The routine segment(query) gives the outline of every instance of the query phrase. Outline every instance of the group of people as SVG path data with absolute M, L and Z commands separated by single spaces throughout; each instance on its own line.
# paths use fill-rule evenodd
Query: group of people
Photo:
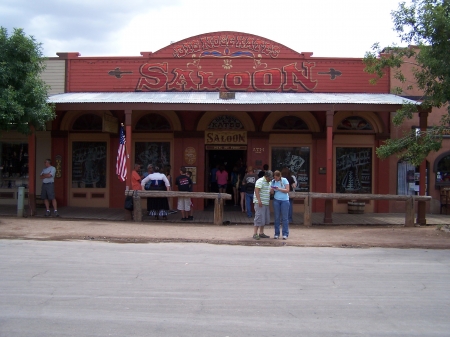
M 261 238 L 271 238 L 264 233 L 264 227 L 270 223 L 270 201 L 273 196 L 274 224 L 274 239 L 282 238 L 283 240 L 287 240 L 289 233 L 289 223 L 293 222 L 292 215 L 293 200 L 289 196 L 289 192 L 295 189 L 296 184 L 288 168 L 284 168 L 281 172 L 277 170 L 273 173 L 271 170 L 265 169 L 261 175 L 256 181 L 254 185 L 254 191 L 253 196 L 249 193 L 246 194 L 247 214 L 251 216 L 251 210 L 249 214 L 250 200 L 253 203 L 255 212 L 254 223 L 254 229 L 253 238 L 257 240 Z M 246 175 L 248 181 L 252 181 L 255 179 L 254 174 L 248 173 Z M 280 232 L 280 224 L 282 228 Z M 253 168 L 249 167 L 250 171 Z M 247 179 L 244 176 L 244 181 Z
M 211 190 L 214 191 L 214 184 L 217 184 L 217 191 L 221 193 L 225 193 L 228 182 L 232 184 L 234 205 L 237 207 L 240 199 L 241 212 L 246 212 L 248 218 L 252 218 L 254 213 L 254 233 L 253 238 L 257 240 L 270 237 L 264 233 L 264 226 L 270 223 L 270 200 L 273 199 L 274 221 L 275 232 L 274 239 L 282 237 L 285 241 L 289 235 L 289 223 L 293 223 L 293 199 L 289 197 L 289 192 L 295 190 L 297 183 L 294 176 L 290 171 L 288 167 L 284 167 L 281 171 L 272 172 L 266 163 L 258 173 L 254 171 L 252 166 L 248 166 L 244 171 L 238 165 L 234 166 L 229 179 L 228 174 L 223 165 L 217 165 L 211 172 Z M 280 232 L 280 225 L 282 228 Z
M 136 190 L 170 191 L 172 178 L 170 174 L 171 167 L 168 165 L 162 173 L 160 167 L 149 164 L 147 167 L 147 172 L 140 176 L 141 165 L 136 162 L 131 176 L 132 190 Z M 169 199 L 166 197 L 158 197 L 156 198 L 147 198 L 147 207 L 148 215 L 156 218 L 157 220 L 161 219 L 166 220 L 168 215 L 177 212 L 175 211 L 171 211 L 169 205 Z M 186 170 L 184 166 L 180 168 L 180 175 L 176 178 L 175 183 L 179 191 L 192 192 L 192 179 L 191 181 L 192 172 Z M 179 196 L 178 201 L 177 209 L 181 211 L 183 221 L 193 220 L 193 206 L 190 198 L 180 197 Z

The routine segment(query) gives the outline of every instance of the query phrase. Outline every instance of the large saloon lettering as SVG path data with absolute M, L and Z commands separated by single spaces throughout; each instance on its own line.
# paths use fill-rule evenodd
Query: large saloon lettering
M 152 64 L 146 63 L 140 67 L 140 73 L 143 77 L 140 78 L 137 87 L 137 91 L 157 91 L 164 88 L 166 86 L 168 78 L 167 79 L 168 63 L 166 62 L 162 63 L 156 63 Z
M 317 84 L 317 81 L 311 79 L 311 68 L 315 67 L 315 62 L 302 62 L 303 71 L 296 68 L 296 62 L 283 67 L 283 72 L 285 76 L 285 80 L 283 86 L 283 91 L 298 91 L 298 86 L 300 85 L 309 91 L 313 91 Z
M 315 62 L 305 62 L 301 63 L 301 69 L 297 68 L 297 63 L 292 63 L 284 66 L 280 69 L 276 68 L 256 70 L 255 72 L 243 71 L 238 72 L 234 71 L 227 72 L 222 76 L 215 76 L 213 71 L 198 71 L 187 69 L 175 68 L 171 70 L 172 76 L 169 75 L 169 67 L 167 62 L 161 63 L 146 63 L 140 67 L 140 72 L 141 76 L 136 87 L 136 91 L 215 91 L 219 90 L 240 91 L 270 91 L 297 92 L 308 91 L 312 92 L 317 87 L 317 80 L 312 80 L 312 68 L 315 67 Z

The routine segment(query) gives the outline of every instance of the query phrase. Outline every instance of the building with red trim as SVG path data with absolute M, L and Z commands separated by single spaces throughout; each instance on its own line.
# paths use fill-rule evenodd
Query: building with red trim
M 13 189 L 21 184 L 27 185 L 30 205 L 34 204 L 40 193 L 40 181 L 36 181 L 46 157 L 51 158 L 57 169 L 55 188 L 59 205 L 122 208 L 125 189 L 131 186 L 130 174 L 124 183 L 115 174 L 119 127 L 122 122 L 126 129 L 127 168 L 130 173 L 134 163 L 170 166 L 172 177 L 176 177 L 180 166 L 187 166 L 194 174 L 194 191 L 210 191 L 210 169 L 221 163 L 230 171 L 234 166 L 249 165 L 258 170 L 266 163 L 273 170 L 288 166 L 298 179 L 298 191 L 356 193 L 397 194 L 397 163 L 393 160 L 380 161 L 374 150 L 396 132 L 391 123 L 392 114 L 408 99 L 390 94 L 391 76 L 386 76 L 375 85 L 369 83 L 371 76 L 365 72 L 361 58 L 334 58 L 314 57 L 312 52 L 299 53 L 274 41 L 250 34 L 227 31 L 194 36 L 172 44 L 156 52 L 142 52 L 140 57 L 83 57 L 76 53 L 58 53 L 58 57 L 49 59 L 44 78 L 52 88 L 48 103 L 55 104 L 57 116 L 48 126 L 47 131 L 38 131 L 28 137 L 12 133 L 2 134 L 2 144 L 9 144 L 2 151 L 2 184 L 0 191 L 3 203 L 14 202 Z M 347 212 L 347 202 L 314 200 L 313 212 Z M 395 202 L 371 201 L 366 204 L 366 212 L 382 212 L 403 211 Z M 201 200 L 196 200 L 195 209 L 201 210 L 206 206 Z M 414 191 L 418 174 L 406 187 Z M 428 113 L 422 113 L 421 124 L 426 127 Z M 302 201 L 296 201 L 295 211 L 303 211 Z M 430 195 L 436 197 L 435 187 L 427 187 Z M 427 209 L 436 213 L 436 203 L 432 203 Z M 428 170 L 428 182 L 433 183 L 434 179 Z M 7 172 L 8 164 L 15 168 Z

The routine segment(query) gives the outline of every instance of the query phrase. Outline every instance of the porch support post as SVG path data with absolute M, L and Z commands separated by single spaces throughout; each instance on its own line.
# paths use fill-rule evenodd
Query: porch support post
M 36 136 L 34 127 L 30 126 L 31 133 L 28 137 L 28 197 L 28 215 L 32 216 L 36 215 Z
M 132 158 L 131 154 L 132 152 L 132 138 L 133 140 L 132 131 L 132 109 L 125 109 L 125 122 L 126 142 L 125 146 L 126 148 L 127 160 L 126 164 L 127 172 L 126 182 L 126 186 L 131 190 L 132 186 L 131 181 L 131 175 L 134 163 L 131 162 Z M 125 220 L 132 221 L 132 212 L 126 210 Z
M 419 195 L 426 195 L 426 159 L 421 164 L 419 170 L 420 175 L 419 182 Z M 426 201 L 418 201 L 418 206 L 416 223 L 422 225 L 426 225 Z M 429 111 L 420 111 L 419 109 L 420 129 L 422 131 L 427 131 L 427 120 Z
M 326 150 L 326 160 L 327 158 L 326 167 L 326 193 L 333 193 L 333 133 L 334 115 L 334 111 L 327 111 L 326 114 L 327 141 Z M 332 223 L 333 199 L 326 199 L 325 204 L 324 223 Z

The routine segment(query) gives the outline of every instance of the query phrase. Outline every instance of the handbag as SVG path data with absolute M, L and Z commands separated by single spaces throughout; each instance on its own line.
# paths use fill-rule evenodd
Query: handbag
M 129 196 L 126 196 L 125 201 L 124 207 L 126 210 L 133 211 L 134 207 L 133 202 L 133 198 L 130 194 Z

